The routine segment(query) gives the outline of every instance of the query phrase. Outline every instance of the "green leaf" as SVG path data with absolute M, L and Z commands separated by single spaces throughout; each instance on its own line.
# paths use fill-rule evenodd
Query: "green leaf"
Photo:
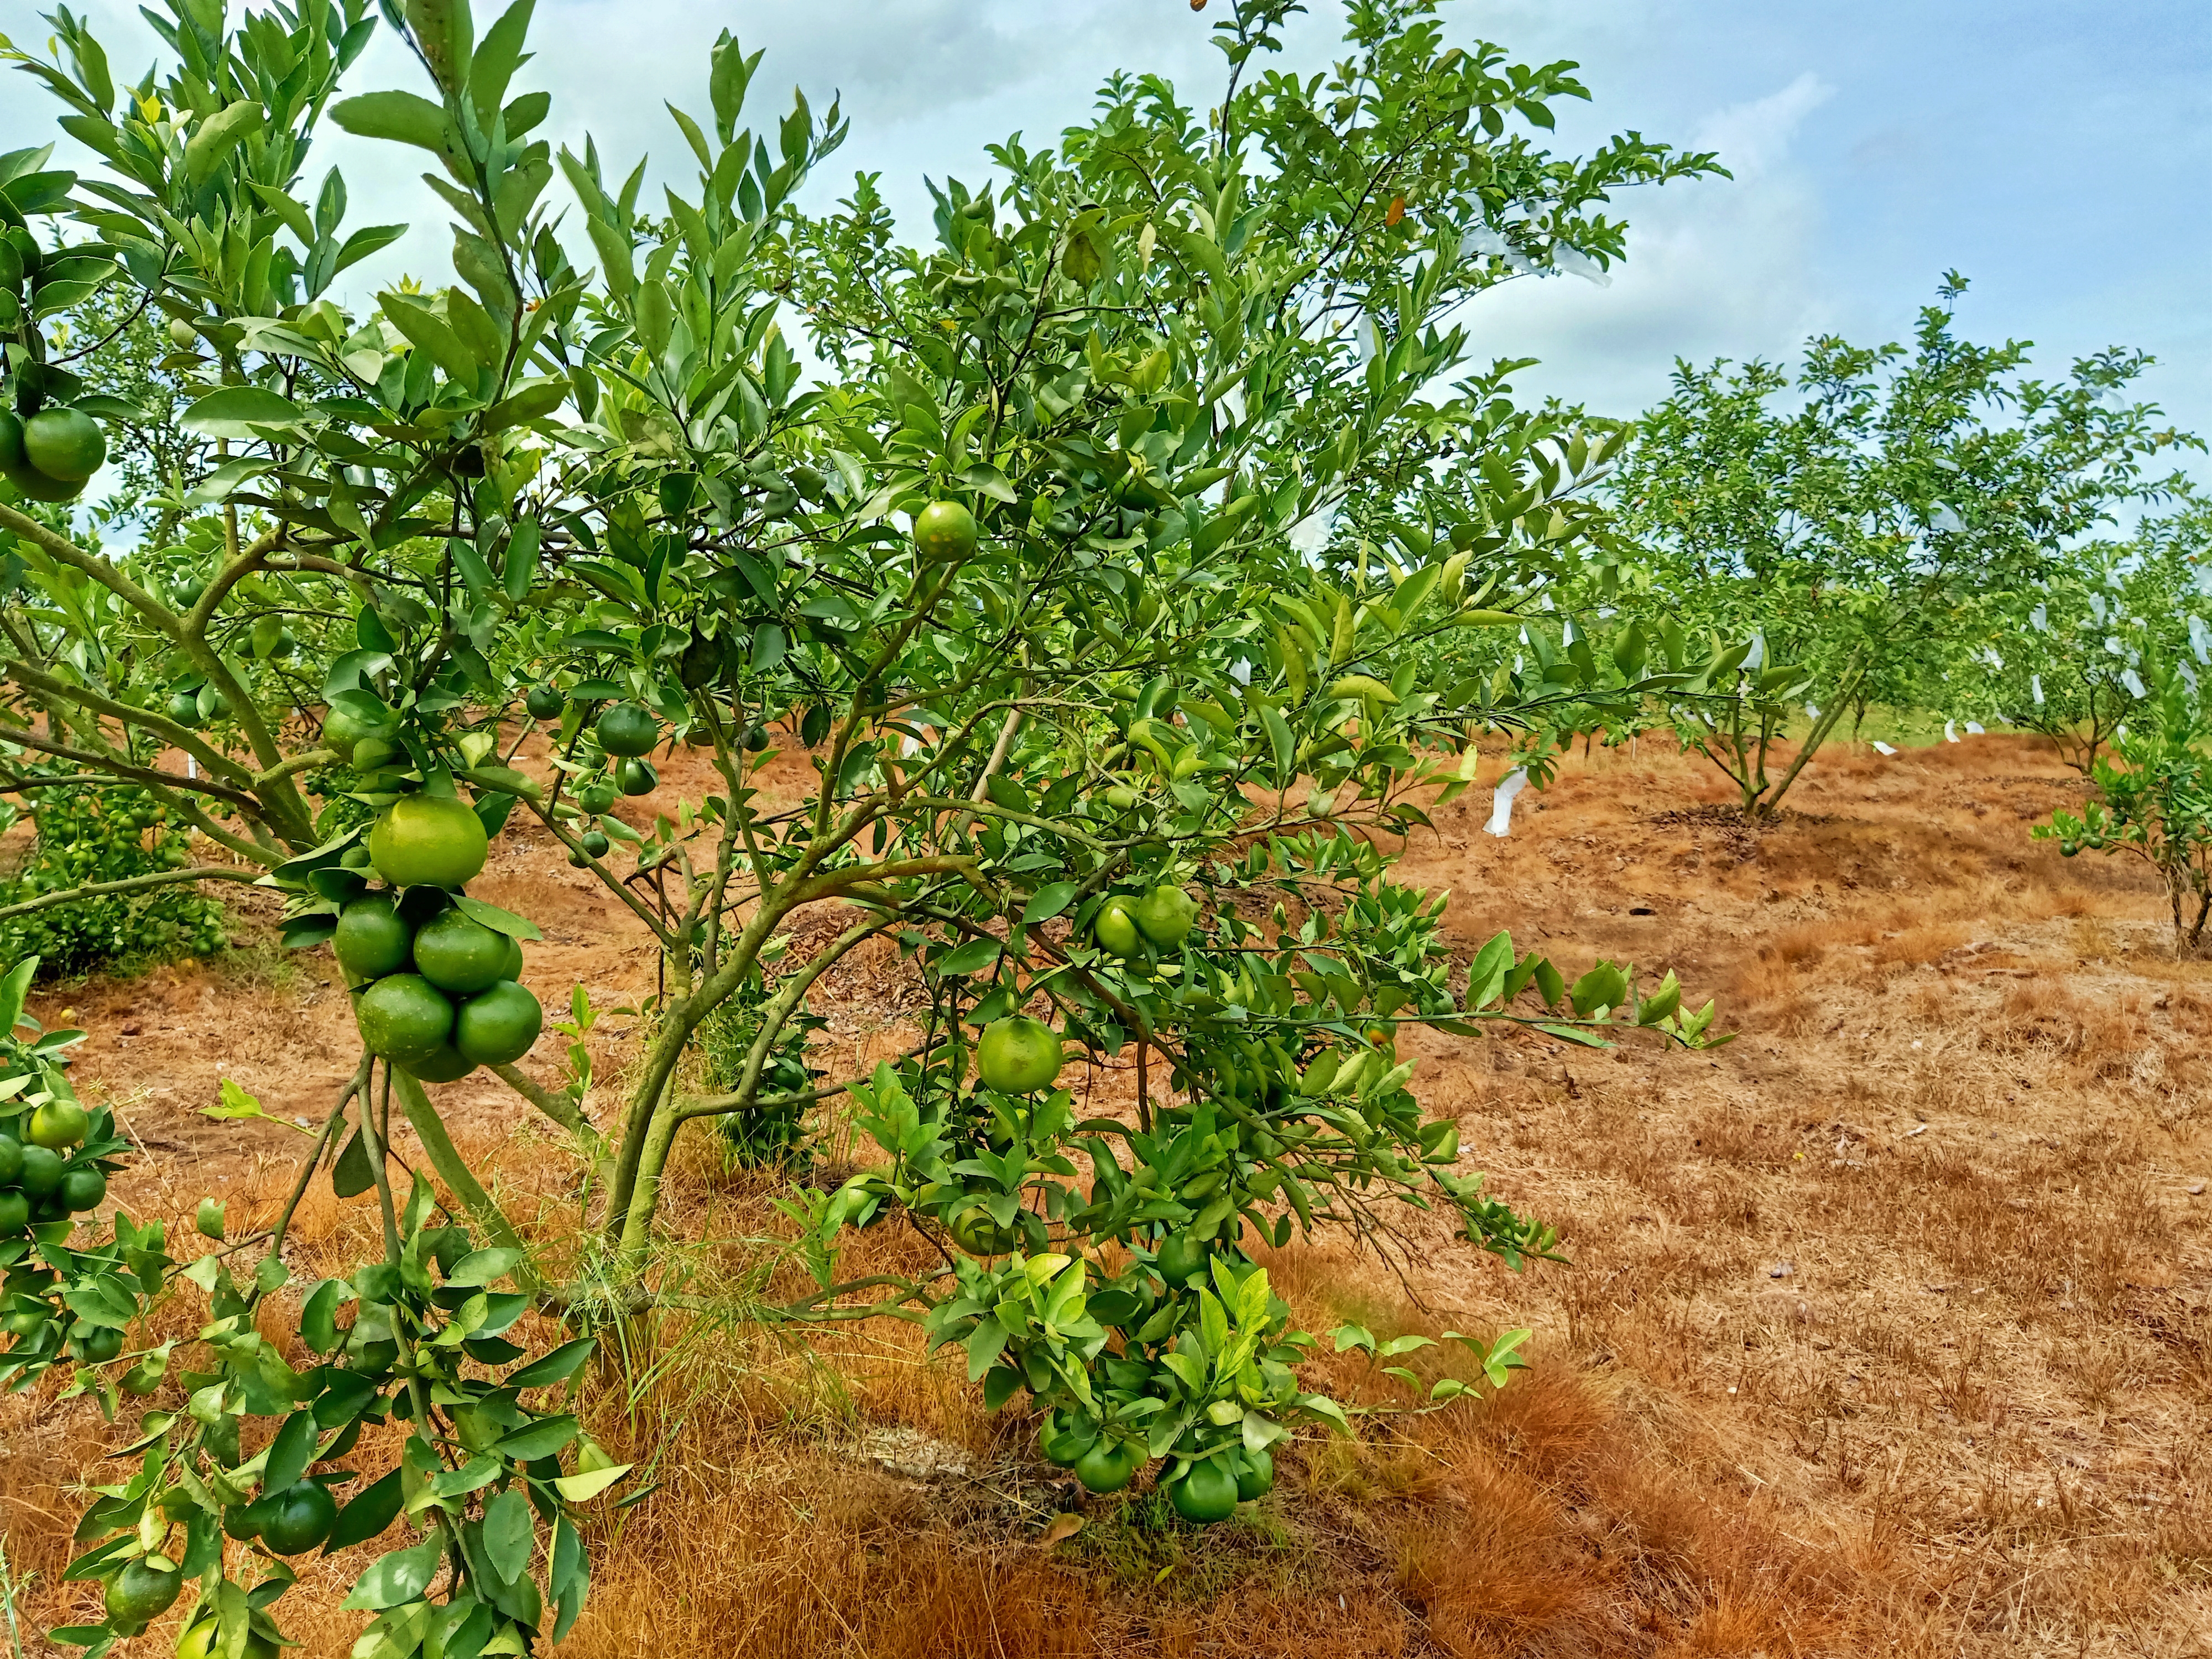
M 586 1363 L 597 1346 L 595 1338 L 576 1338 L 511 1373 L 504 1379 L 504 1386 L 515 1389 L 528 1389 L 550 1386 L 567 1381 Z
M 270 389 L 252 386 L 226 386 L 197 400 L 181 416 L 181 425 L 210 438 L 251 442 L 264 436 L 263 428 L 283 428 L 298 422 L 301 412 L 291 401 Z
M 518 939 L 533 941 L 541 940 L 544 936 L 540 929 L 532 921 L 483 901 L 463 895 L 457 896 L 456 904 L 466 915 L 487 928 Z
M 216 169 L 243 139 L 259 130 L 265 115 L 260 102 L 243 100 L 231 104 L 202 122 L 186 143 L 185 158 L 186 179 L 195 188 L 206 183 Z
M 474 388 L 482 366 L 476 354 L 448 323 L 416 297 L 389 291 L 378 297 L 385 316 L 416 347 L 427 352 L 448 375 L 465 387 Z
M 386 91 L 358 95 L 338 102 L 331 109 L 331 117 L 342 130 L 357 136 L 409 143 L 430 151 L 443 160 L 456 159 L 459 152 L 442 107 L 415 94 L 401 91 Z
M 380 1611 L 419 1599 L 423 1595 L 444 1559 L 443 1538 L 435 1534 L 417 1546 L 388 1553 L 371 1565 L 362 1575 L 352 1591 L 341 1604 L 343 1609 Z M 397 1472 L 387 1479 L 397 1480 Z
M 628 1474 L 633 1466 L 625 1462 L 604 1468 L 557 1478 L 552 1484 L 562 1498 L 572 1503 L 587 1502 Z
M 496 112 L 500 109 L 514 71 L 529 58 L 522 50 L 532 14 L 534 0 L 517 0 L 490 26 L 471 55 L 467 88 L 477 110 L 479 121 L 488 131 Z
M 501 1437 L 495 1449 L 502 1455 L 515 1462 L 527 1462 L 555 1455 L 575 1438 L 581 1426 L 574 1416 L 563 1414 L 538 1419 Z
M 486 1555 L 498 1577 L 511 1583 L 520 1579 L 529 1565 L 533 1551 L 534 1528 L 529 1500 L 523 1489 L 516 1486 L 499 1494 L 484 1505 L 482 1534 Z
M 246 479 L 274 469 L 277 464 L 272 459 L 246 457 L 226 461 L 198 483 L 184 498 L 185 506 L 198 507 L 212 507 L 222 501 Z
M 940 975 L 962 975 L 977 974 L 995 963 L 1003 949 L 997 939 L 983 937 L 969 940 L 936 962 L 933 966 Z
M 332 1167 L 331 1181 L 334 1194 L 341 1199 L 352 1198 L 374 1186 L 374 1172 L 362 1132 L 357 1127 L 347 1142 Z
M 1077 883 L 1064 880 L 1048 884 L 1038 890 L 1031 897 L 1024 909 L 1022 920 L 1024 925 L 1033 925 L 1060 915 L 1066 909 L 1079 890 Z
M 459 1261 L 446 1279 L 449 1286 L 469 1287 L 487 1285 L 512 1273 L 523 1259 L 524 1251 L 514 1247 L 501 1246 L 474 1250 Z
M 313 1461 L 319 1442 L 318 1427 L 312 1412 L 300 1409 L 289 1416 L 269 1447 L 264 1470 L 263 1492 L 277 1492 L 298 1481 Z
M 0 1041 L 5 1041 L 23 1021 L 23 1008 L 26 997 L 40 958 L 35 955 L 18 961 L 0 982 Z
M 482 417 L 482 428 L 487 434 L 545 417 L 558 410 L 571 395 L 572 386 L 567 378 L 543 378 L 520 382 L 509 396 L 493 404 Z

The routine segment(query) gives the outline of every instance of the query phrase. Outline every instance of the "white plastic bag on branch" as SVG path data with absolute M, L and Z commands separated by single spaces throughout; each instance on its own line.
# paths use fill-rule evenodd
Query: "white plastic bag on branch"
M 1485 827 L 1487 834 L 1502 838 L 1509 834 L 1513 801 L 1529 782 L 1525 769 L 1516 768 L 1499 781 L 1494 793 L 1492 813 Z

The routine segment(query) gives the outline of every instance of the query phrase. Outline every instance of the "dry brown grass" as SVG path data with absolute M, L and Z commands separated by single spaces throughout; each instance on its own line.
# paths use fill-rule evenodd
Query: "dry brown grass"
M 1453 938 L 1468 951 L 1500 926 L 1571 962 L 1608 954 L 1720 995 L 1738 1042 L 1710 1056 L 1563 1054 L 1522 1040 L 1409 1039 L 1429 1102 L 1461 1117 L 1468 1167 L 1560 1226 L 1575 1265 L 1513 1277 L 1430 1235 L 1399 1267 L 1330 1244 L 1277 1252 L 1269 1271 L 1313 1329 L 1352 1316 L 1381 1331 L 1536 1328 L 1535 1365 L 1498 1397 L 1286 1453 L 1277 1496 L 1199 1541 L 1147 1497 L 1085 1501 L 1032 1458 L 1026 1424 L 995 1417 L 903 1327 L 842 1330 L 809 1343 L 665 1324 L 592 1374 L 585 1407 L 602 1439 L 653 1464 L 646 1501 L 599 1522 L 592 1607 L 565 1651 L 584 1656 L 1375 1656 L 2203 1654 L 2212 1643 L 2212 1298 L 2203 1216 L 2212 969 L 2166 951 L 2157 895 L 2121 864 L 2060 860 L 2024 827 L 2070 795 L 2070 779 L 2033 744 L 1988 738 L 1887 759 L 1839 750 L 1809 769 L 1781 824 L 1751 832 L 1711 810 L 1713 781 L 1651 747 L 1577 764 L 1498 841 L 1477 833 L 1486 801 L 1455 805 L 1408 851 L 1408 878 L 1454 889 Z M 309 973 L 284 983 L 187 969 L 70 995 L 98 1035 L 85 1067 L 123 1103 L 149 1155 L 116 1185 L 138 1210 L 183 1216 L 203 1189 L 264 1212 L 292 1171 L 290 1139 L 195 1120 L 221 1062 L 285 1115 L 319 1111 L 346 1058 L 342 1010 Z M 0 1401 L 0 1523 L 39 1620 L 83 1598 L 52 1589 L 82 1480 L 120 1437 L 84 1405 Z M 493 895 L 548 926 L 532 976 L 555 992 L 581 974 L 607 1006 L 648 990 L 651 962 L 592 893 L 526 838 L 503 842 Z M 702 1139 L 678 1158 L 671 1200 L 681 1231 L 733 1241 L 697 1255 L 701 1273 L 742 1273 L 774 1220 L 758 1183 L 726 1177 Z M 461 1135 L 502 1166 L 501 1195 L 556 1227 L 574 1177 L 494 1089 L 446 1091 Z M 828 1054 L 847 1066 L 896 1042 L 907 990 L 891 958 L 860 960 L 824 988 Z M 356 1620 L 336 1611 L 356 1559 L 319 1565 L 283 1605 L 310 1655 L 343 1653 Z M 295 1272 L 328 1271 L 368 1237 L 365 1208 L 319 1194 L 297 1223 Z M 1316 1360 L 1311 1383 L 1361 1400 L 1384 1396 L 1352 1359 Z M 622 1018 L 603 1027 L 602 1066 L 617 1077 L 631 1048 Z M 1085 1525 L 1053 1549 L 1036 1540 L 1067 1510 Z M 918 1445 L 958 1469 L 915 1472 Z M 885 1265 L 914 1245 L 868 1239 Z

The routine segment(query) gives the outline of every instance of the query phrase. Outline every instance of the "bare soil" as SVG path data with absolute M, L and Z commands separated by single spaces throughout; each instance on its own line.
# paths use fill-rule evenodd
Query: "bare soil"
M 1534 1328 L 1534 1366 L 1495 1398 L 1297 1449 L 1259 1512 L 1194 1539 L 1146 1498 L 1082 1501 L 1035 1460 L 1028 1425 L 994 1416 L 902 1326 L 845 1328 L 805 1342 L 666 1321 L 595 1372 L 583 1406 L 601 1438 L 650 1464 L 651 1493 L 599 1525 L 592 1605 L 564 1653 L 696 1656 L 2205 1654 L 2212 1640 L 2212 1262 L 2207 1238 L 2212 963 L 2178 958 L 2147 871 L 2029 843 L 2028 826 L 2080 789 L 2045 747 L 1990 736 L 1886 757 L 1838 745 L 1808 769 L 1778 823 L 1741 824 L 1718 776 L 1671 752 L 1599 753 L 1518 803 L 1508 838 L 1482 835 L 1486 792 L 1441 811 L 1401 866 L 1404 878 L 1451 890 L 1450 933 L 1468 954 L 1500 927 L 1571 966 L 1602 955 L 1677 974 L 1739 1039 L 1711 1054 L 1567 1048 L 1530 1035 L 1408 1038 L 1425 1100 L 1462 1121 L 1464 1167 L 1559 1228 L 1571 1263 L 1511 1274 L 1434 1228 L 1388 1255 L 1328 1241 L 1272 1254 L 1270 1273 L 1316 1329 L 1350 1316 L 1383 1331 Z M 44 993 L 39 1018 L 88 1028 L 81 1085 L 112 1102 L 145 1152 L 114 1188 L 133 1212 L 185 1220 L 202 1192 L 264 1213 L 295 1174 L 302 1135 L 201 1116 L 228 1076 L 280 1116 L 319 1121 L 353 1065 L 352 1022 L 327 955 L 280 958 L 263 900 L 247 896 L 229 957 Z M 125 1432 L 49 1389 L 0 1402 L 0 1521 L 30 1627 L 90 1611 L 82 1587 L 56 1585 L 82 1490 Z M 601 1009 L 637 1008 L 656 960 L 629 915 L 527 827 L 501 837 L 479 892 L 541 924 L 527 977 L 556 1013 L 579 981 Z M 552 1242 L 575 1231 L 576 1163 L 555 1134 L 495 1080 L 442 1091 L 457 1138 L 501 1171 L 501 1194 Z M 702 1131 L 676 1172 L 677 1230 L 720 1242 L 684 1262 L 704 1275 L 740 1273 L 776 1223 L 762 1180 L 728 1171 Z M 898 1043 L 912 989 L 887 951 L 826 981 L 820 1056 L 842 1076 Z M 335 1607 L 368 1550 L 313 1567 L 279 1607 L 309 1654 L 344 1653 L 358 1622 Z M 307 1278 L 341 1264 L 367 1218 L 321 1191 L 301 1213 L 294 1270 Z M 605 1124 L 640 1020 L 615 1012 L 592 1033 Z M 1380 1401 L 1395 1387 L 1334 1356 L 1315 1364 L 1316 1385 Z M 665 803 L 701 782 L 679 757 Z M 550 1078 L 553 1039 L 528 1064 Z

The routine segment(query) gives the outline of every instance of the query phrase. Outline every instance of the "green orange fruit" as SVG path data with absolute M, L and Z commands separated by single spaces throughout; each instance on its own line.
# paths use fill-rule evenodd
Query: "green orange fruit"
M 618 702 L 603 711 L 594 728 L 601 748 L 607 754 L 618 757 L 641 757 L 650 753 L 660 742 L 659 725 L 647 709 L 635 702 Z
M 361 996 L 356 1015 L 365 1043 L 371 1052 L 405 1066 L 429 1060 L 448 1044 L 457 1025 L 453 1004 L 426 979 L 416 974 L 395 974 L 377 981 Z
M 21 1140 L 13 1134 L 0 1133 L 0 1188 L 14 1186 L 20 1179 L 22 1169 L 23 1147 Z
M 380 763 L 388 758 L 400 729 L 398 715 L 387 710 L 380 716 L 364 716 L 335 706 L 327 714 L 323 725 L 322 743 L 350 764 L 360 765 L 365 759 Z M 368 757 L 361 754 L 361 744 L 370 741 L 384 746 Z
M 1094 1493 L 1109 1493 L 1124 1489 L 1146 1459 L 1143 1447 L 1136 1442 L 1111 1440 L 1103 1437 L 1074 1463 L 1074 1474 L 1085 1489 Z
M 624 757 L 617 762 L 614 775 L 617 785 L 623 793 L 634 798 L 651 793 L 659 784 L 657 771 L 648 761 L 639 757 Z
M 476 1065 L 449 1043 L 426 1058 L 403 1063 L 403 1069 L 421 1082 L 441 1083 L 457 1080 L 476 1070 Z
M 416 793 L 405 795 L 388 808 L 369 833 L 369 848 L 374 866 L 386 880 L 398 887 L 428 886 L 459 889 L 482 872 L 488 853 L 489 839 L 481 819 L 469 805 L 455 798 Z
M 21 1190 L 33 1201 L 51 1197 L 58 1192 L 65 1171 L 65 1161 L 58 1151 L 36 1144 L 27 1144 L 22 1149 L 22 1166 L 19 1179 Z
M 1127 958 L 1141 955 L 1141 936 L 1130 900 L 1117 897 L 1108 900 L 1095 917 L 1091 928 L 1098 945 L 1109 952 Z
M 985 1206 L 979 1203 L 962 1210 L 948 1223 L 948 1231 L 956 1243 L 969 1254 L 986 1257 L 1005 1254 L 1012 1248 L 1018 1238 L 1011 1231 L 999 1226 Z
M 1182 888 L 1164 884 L 1151 890 L 1133 908 L 1133 918 L 1141 933 L 1156 946 L 1167 950 L 1180 945 L 1192 929 L 1197 916 L 1197 905 Z
M 478 1065 L 495 1066 L 508 1064 L 527 1054 L 543 1027 L 543 1009 L 534 994 L 516 982 L 504 980 L 462 1004 L 453 1027 L 453 1044 L 462 1054 Z
M 30 1225 L 31 1198 L 21 1190 L 0 1190 L 0 1235 L 20 1234 Z
M 1186 1231 L 1172 1233 L 1159 1244 L 1155 1253 L 1155 1266 L 1170 1285 L 1183 1285 L 1206 1273 L 1209 1252 L 1206 1243 Z
M 1048 1088 L 1054 1082 L 1065 1061 L 1060 1037 L 1047 1024 L 1025 1015 L 1014 1015 L 998 1020 L 986 1029 L 977 1045 L 977 1071 L 985 1085 L 1005 1093 L 1024 1094 Z
M 28 1139 L 36 1146 L 58 1150 L 76 1145 L 83 1139 L 90 1125 L 87 1110 L 76 1101 L 58 1099 L 43 1103 L 32 1112 L 27 1130 Z
M 342 910 L 332 939 L 333 952 L 340 964 L 356 981 L 378 979 L 404 970 L 410 958 L 414 931 L 398 914 L 391 896 L 373 893 L 350 902 Z
M 1258 1450 L 1243 1450 L 1238 1459 L 1235 1471 L 1238 1501 L 1253 1501 L 1263 1496 L 1273 1488 L 1274 1482 L 1274 1468 L 1271 1451 L 1264 1448 Z
M 1039 1449 L 1049 1462 L 1063 1467 L 1073 1467 L 1097 1443 L 1101 1430 L 1096 1420 L 1083 1415 L 1056 1411 L 1048 1413 L 1039 1432 Z
M 565 708 L 565 698 L 559 690 L 549 685 L 534 685 L 526 693 L 525 707 L 532 718 L 543 721 L 554 720 L 561 715 Z
M 55 1195 L 72 1212 L 82 1212 L 96 1209 L 106 1196 L 107 1181 L 104 1173 L 96 1167 L 87 1165 L 65 1170 Z
M 484 926 L 458 908 L 447 909 L 424 923 L 416 933 L 412 946 L 416 971 L 441 989 L 459 996 L 470 996 L 487 989 L 504 977 L 511 940 L 505 935 Z
M 1234 1512 L 1238 1498 L 1237 1481 L 1223 1456 L 1204 1458 L 1189 1465 L 1181 1475 L 1169 1481 L 1166 1490 L 1172 1507 L 1185 1519 L 1199 1524 L 1210 1524 L 1224 1520 Z
M 329 1537 L 337 1515 L 337 1503 L 321 1484 L 303 1479 L 280 1492 L 260 1500 L 269 1506 L 261 1527 L 261 1540 L 267 1547 L 282 1557 L 301 1554 L 319 1546 Z
M 965 506 L 951 501 L 935 501 L 922 509 L 914 519 L 913 533 L 916 548 L 925 559 L 933 562 L 963 560 L 974 555 L 978 543 L 978 528 L 974 516 Z
M 157 1558 L 143 1558 L 128 1562 L 106 1584 L 103 1602 L 110 1620 L 118 1625 L 133 1625 L 142 1628 L 169 1608 L 177 1600 L 185 1580 L 174 1566 Z
M 41 473 L 61 483 L 81 485 L 97 472 L 106 459 L 106 441 L 98 422 L 81 410 L 62 407 L 45 408 L 22 423 L 22 447 L 28 463 Z

